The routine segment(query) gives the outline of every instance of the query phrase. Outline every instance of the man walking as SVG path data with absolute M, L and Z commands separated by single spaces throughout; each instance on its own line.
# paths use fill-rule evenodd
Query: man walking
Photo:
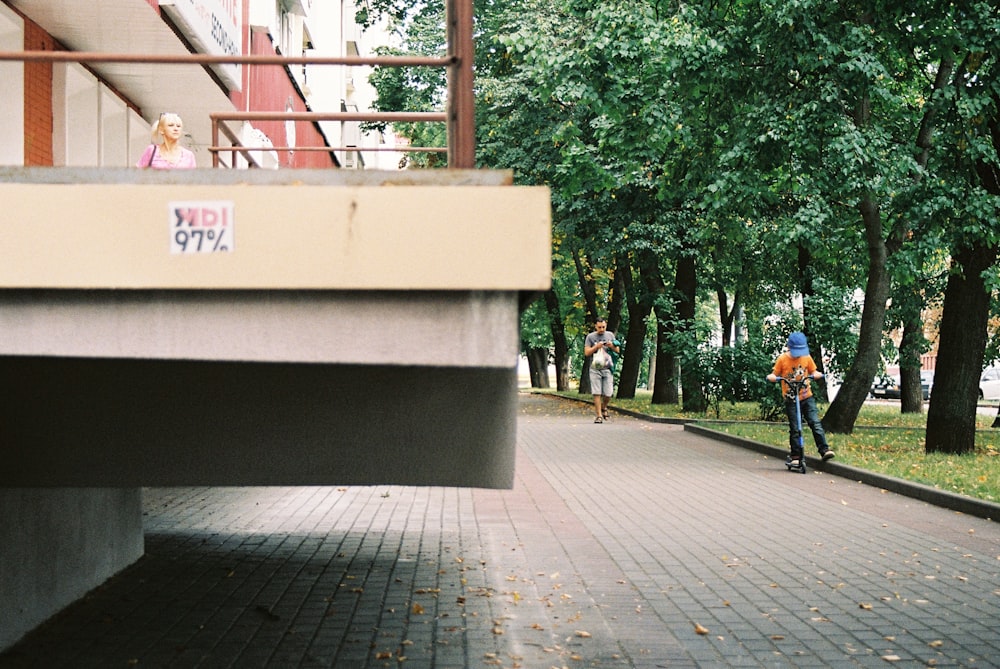
M 595 330 L 587 335 L 585 339 L 585 356 L 591 359 L 589 374 L 596 416 L 594 422 L 599 424 L 608 418 L 608 406 L 613 393 L 613 360 L 609 351 L 619 352 L 620 348 L 615 342 L 614 333 L 607 331 L 607 321 L 603 318 L 598 318 L 595 325 Z

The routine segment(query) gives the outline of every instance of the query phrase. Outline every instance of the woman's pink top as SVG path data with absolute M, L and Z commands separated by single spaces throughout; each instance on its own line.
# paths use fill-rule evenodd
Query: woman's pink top
M 144 168 L 149 167 L 155 169 L 188 169 L 197 167 L 194 153 L 188 149 L 179 146 L 180 156 L 176 162 L 172 162 L 162 157 L 158 147 L 151 144 L 145 150 L 136 165 L 136 167 Z M 152 163 L 150 163 L 150 154 L 155 150 L 156 152 L 152 159 Z

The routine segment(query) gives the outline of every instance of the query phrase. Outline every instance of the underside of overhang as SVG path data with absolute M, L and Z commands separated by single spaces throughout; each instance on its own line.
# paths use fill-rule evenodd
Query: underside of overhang
M 106 53 L 172 55 L 184 56 L 190 53 L 185 45 L 168 24 L 146 0 L 8 0 L 10 4 L 42 28 L 69 50 Z M 176 112 L 184 118 L 185 132 L 195 145 L 211 145 L 211 113 L 235 110 L 227 94 L 205 68 L 199 65 L 184 65 L 96 63 L 88 66 L 138 108 L 144 118 L 151 121 L 164 111 Z

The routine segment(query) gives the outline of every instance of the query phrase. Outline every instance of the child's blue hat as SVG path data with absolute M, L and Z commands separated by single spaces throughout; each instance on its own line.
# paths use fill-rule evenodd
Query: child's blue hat
M 796 331 L 791 334 L 787 341 L 789 352 L 792 357 L 799 357 L 809 355 L 809 350 L 806 336 L 801 332 Z

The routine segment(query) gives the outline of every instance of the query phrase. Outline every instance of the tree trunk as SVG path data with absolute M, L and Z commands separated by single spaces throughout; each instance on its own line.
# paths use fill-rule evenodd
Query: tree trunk
M 901 413 L 922 413 L 923 409 L 923 395 L 921 383 L 920 369 L 919 364 L 915 368 L 912 364 L 907 366 L 900 365 L 900 393 Z
M 741 300 L 738 294 L 734 301 L 733 309 L 734 313 L 733 326 L 733 342 L 736 347 L 741 346 L 744 342 L 744 311 Z
M 565 330 L 558 297 L 554 290 L 550 289 L 544 293 L 545 304 L 549 315 L 550 327 L 554 344 L 554 361 L 556 373 L 556 388 L 560 391 L 565 391 L 569 389 L 570 366 L 568 345 L 565 334 Z
M 797 261 L 797 270 L 800 293 L 803 297 L 803 332 L 810 343 L 810 352 L 817 366 L 818 371 L 825 374 L 825 367 L 821 347 L 817 338 L 813 336 L 811 325 L 813 319 L 810 314 L 810 305 L 815 292 L 813 279 L 812 256 L 810 251 L 801 243 L 798 248 Z M 825 382 L 812 383 L 812 391 L 817 400 L 824 402 L 828 400 L 827 386 Z
M 924 349 L 923 322 L 920 316 L 922 303 L 919 291 L 915 287 L 907 290 L 909 294 L 905 297 L 903 332 L 900 347 L 900 377 L 901 413 L 922 413 L 924 405 L 921 376 L 921 353 Z
M 622 315 L 623 307 L 626 296 L 624 284 L 624 274 L 631 271 L 627 264 L 623 267 L 621 258 L 616 256 L 609 288 L 609 297 L 606 317 L 608 329 L 617 335 L 622 323 Z
M 548 356 L 549 352 L 547 348 L 542 348 L 535 347 L 526 349 L 526 355 L 528 363 L 531 387 L 536 388 L 550 388 L 548 372 Z
M 723 347 L 729 347 L 732 345 L 733 331 L 733 321 L 736 306 L 735 302 L 732 310 L 729 309 L 728 302 L 728 296 L 724 288 L 720 286 L 716 291 L 719 308 L 720 324 L 722 338 L 721 343 Z
M 696 260 L 692 254 L 684 253 L 677 261 L 675 277 L 675 306 L 679 319 L 679 327 L 694 336 L 697 283 Z M 709 405 L 703 389 L 698 369 L 681 368 L 681 378 L 683 410 L 693 412 L 704 412 Z M 696 339 L 692 336 L 685 340 L 696 346 Z
M 589 263 L 585 263 L 578 249 L 573 249 L 572 253 L 579 283 L 586 307 L 587 315 L 587 323 L 593 325 L 598 316 L 596 283 L 593 277 L 593 273 Z M 590 359 L 585 357 L 581 372 L 579 387 L 579 394 L 591 394 L 589 371 Z
M 926 453 L 940 452 L 958 454 L 974 452 L 975 446 L 975 421 L 978 398 L 978 385 L 986 343 L 990 298 L 981 274 L 997 260 L 997 248 L 977 245 L 971 249 L 956 253 L 954 263 L 959 268 L 950 274 L 946 289 L 939 338 L 933 402 L 928 410 L 925 445 Z
M 824 428 L 831 433 L 850 434 L 879 367 L 882 336 L 890 284 L 887 268 L 888 250 L 882 235 L 882 219 L 877 205 L 867 193 L 859 204 L 867 242 L 869 264 L 857 351 L 843 384 L 822 420 Z
M 675 356 L 669 351 L 666 343 L 669 335 L 669 328 L 658 317 L 657 334 L 657 352 L 655 358 L 655 374 L 653 382 L 653 389 L 651 404 L 677 404 L 680 399 L 678 391 Z
M 626 345 L 622 356 L 618 384 L 617 397 L 621 399 L 631 399 L 635 397 L 643 357 L 644 342 L 647 324 L 646 319 L 650 310 L 646 307 L 645 314 L 641 313 L 641 306 L 629 309 L 629 325 L 625 341 Z
M 667 313 L 666 286 L 659 269 L 658 259 L 650 250 L 640 251 L 638 258 L 638 263 L 641 277 L 654 306 L 653 310 L 656 316 L 657 328 L 653 382 L 652 404 L 676 404 L 680 400 L 676 382 L 676 360 L 668 345 L 669 337 L 671 333 L 669 323 L 673 322 L 672 313 Z
M 651 310 L 652 301 L 645 292 L 638 296 L 636 284 L 632 281 L 631 268 L 619 268 L 622 270 L 615 274 L 620 277 L 628 312 L 628 329 L 625 339 L 625 346 L 620 368 L 617 397 L 623 399 L 635 398 L 636 389 L 643 356 L 644 342 L 647 326 L 646 319 Z
M 716 277 L 715 281 L 716 285 L 716 292 L 719 311 L 722 347 L 730 347 L 733 343 L 733 339 L 735 335 L 733 326 L 739 303 L 738 294 L 734 296 L 732 308 L 730 310 L 728 295 L 722 280 Z M 713 265 L 718 268 L 721 263 L 718 257 L 718 252 L 713 252 Z

